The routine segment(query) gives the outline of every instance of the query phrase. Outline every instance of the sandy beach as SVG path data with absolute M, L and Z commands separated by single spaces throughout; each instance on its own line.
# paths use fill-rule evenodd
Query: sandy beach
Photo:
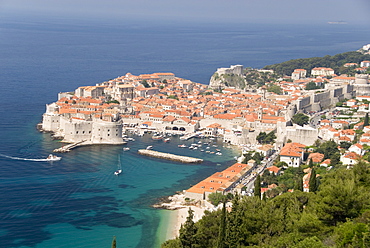
M 189 207 L 194 211 L 194 222 L 196 222 L 202 218 L 206 209 L 211 211 L 215 208 L 211 204 L 207 202 L 202 203 L 206 206 L 201 206 L 189 205 L 185 202 L 185 196 L 182 194 L 178 194 L 168 198 L 172 201 L 169 203 L 163 203 L 162 206 L 170 210 L 165 211 L 171 211 L 170 216 L 168 219 L 166 235 L 166 240 L 173 239 L 179 236 L 179 231 L 182 224 L 184 224 L 188 215 Z
M 174 210 L 172 210 L 172 211 L 169 223 L 167 232 L 166 239 L 174 239 L 179 236 L 179 231 L 181 227 L 182 224 L 184 224 L 188 215 L 189 208 L 191 208 L 194 212 L 194 220 L 195 222 L 202 218 L 204 214 L 205 209 L 203 208 L 198 207 L 194 206 L 188 206 L 180 209 Z

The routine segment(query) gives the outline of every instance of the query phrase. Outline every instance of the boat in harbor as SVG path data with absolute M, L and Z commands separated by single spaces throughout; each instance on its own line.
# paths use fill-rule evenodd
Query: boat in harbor
M 129 147 L 125 147 L 124 146 L 123 151 L 129 151 L 131 149 Z
M 120 160 L 120 156 L 118 159 L 118 162 L 117 169 L 114 173 L 114 175 L 118 175 L 117 176 L 121 174 L 122 172 L 121 164 Z
M 180 148 L 184 148 L 188 147 L 184 144 L 180 145 L 177 146 Z
M 150 145 L 146 147 L 146 150 L 150 150 L 154 147 Z
M 57 161 L 61 160 L 61 157 L 55 156 L 57 155 L 50 154 L 46 159 L 46 161 Z
M 170 142 L 171 139 L 169 138 L 165 138 L 163 141 L 167 143 Z
M 153 135 L 152 138 L 154 140 L 159 140 L 163 139 L 163 136 L 159 135 Z

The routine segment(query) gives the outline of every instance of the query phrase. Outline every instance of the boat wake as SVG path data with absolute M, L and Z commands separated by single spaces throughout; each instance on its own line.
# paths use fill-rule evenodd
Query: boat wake
M 32 159 L 26 158 L 14 157 L 2 154 L 0 154 L 1 157 L 3 157 L 15 160 L 31 161 L 41 162 L 46 161 L 54 161 L 56 160 L 48 159 L 50 158 L 38 159 Z

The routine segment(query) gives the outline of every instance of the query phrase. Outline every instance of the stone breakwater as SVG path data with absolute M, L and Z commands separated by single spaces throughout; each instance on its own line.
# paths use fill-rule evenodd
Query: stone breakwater
M 141 149 L 142 150 L 138 150 L 138 152 L 139 154 L 153 157 L 170 160 L 185 163 L 199 163 L 203 162 L 203 159 L 200 159 L 191 157 L 176 155 L 173 154 L 160 152 L 151 150 Z

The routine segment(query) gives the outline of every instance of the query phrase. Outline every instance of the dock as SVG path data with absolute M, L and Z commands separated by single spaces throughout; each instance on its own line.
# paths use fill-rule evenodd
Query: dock
M 138 150 L 138 153 L 142 155 L 153 157 L 170 160 L 179 162 L 184 163 L 202 163 L 203 161 L 203 159 L 196 158 L 184 156 L 177 155 L 155 151 L 151 150 L 142 149 Z
M 187 140 L 197 136 L 197 134 L 195 133 L 189 133 L 191 134 L 187 134 L 185 135 L 180 137 L 180 140 Z
M 69 144 L 53 150 L 54 153 L 63 153 L 71 151 L 71 149 L 72 149 L 78 146 L 83 145 L 81 144 L 87 140 L 83 140 L 81 141 Z

